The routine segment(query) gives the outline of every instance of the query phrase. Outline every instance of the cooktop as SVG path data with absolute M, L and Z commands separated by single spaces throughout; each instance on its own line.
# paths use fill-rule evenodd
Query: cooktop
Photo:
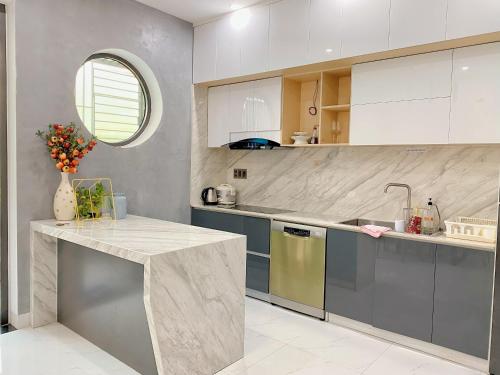
M 237 205 L 233 207 L 233 209 L 243 211 L 253 212 L 265 214 L 277 214 L 295 212 L 290 210 L 280 209 L 265 207 L 246 205 Z

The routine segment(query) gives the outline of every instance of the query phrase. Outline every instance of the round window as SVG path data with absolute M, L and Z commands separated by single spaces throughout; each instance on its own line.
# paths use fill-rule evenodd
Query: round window
M 104 142 L 115 145 L 124 145 L 136 139 L 142 132 L 148 123 L 150 115 L 150 95 L 144 80 L 139 72 L 128 62 L 120 57 L 109 54 L 97 54 L 90 57 L 80 68 L 77 74 L 75 95 L 76 105 L 80 118 L 87 129 L 98 139 Z

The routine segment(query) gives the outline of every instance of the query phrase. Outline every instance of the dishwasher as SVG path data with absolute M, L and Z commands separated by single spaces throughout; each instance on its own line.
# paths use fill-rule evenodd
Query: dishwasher
M 271 303 L 321 319 L 325 319 L 324 300 L 325 278 L 326 234 L 326 228 L 316 227 L 277 221 L 273 221 L 271 229 L 270 294 Z

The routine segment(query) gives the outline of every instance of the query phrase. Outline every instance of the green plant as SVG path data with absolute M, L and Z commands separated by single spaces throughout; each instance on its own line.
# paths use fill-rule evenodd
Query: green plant
M 76 190 L 76 194 L 78 209 L 78 213 L 80 218 L 84 219 L 93 218 L 97 218 L 101 216 L 101 210 L 106 192 L 103 184 L 99 182 L 94 187 L 90 188 L 81 187 Z

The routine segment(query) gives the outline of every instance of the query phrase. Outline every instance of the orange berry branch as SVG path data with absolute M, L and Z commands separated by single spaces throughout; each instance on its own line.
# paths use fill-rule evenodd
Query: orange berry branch
M 81 134 L 81 129 L 72 123 L 66 126 L 59 124 L 50 124 L 47 131 L 37 131 L 36 135 L 46 142 L 47 147 L 50 153 L 50 157 L 56 162 L 55 167 L 63 172 L 72 173 L 77 173 L 80 162 L 95 146 L 97 142 L 93 136 L 88 142 Z

